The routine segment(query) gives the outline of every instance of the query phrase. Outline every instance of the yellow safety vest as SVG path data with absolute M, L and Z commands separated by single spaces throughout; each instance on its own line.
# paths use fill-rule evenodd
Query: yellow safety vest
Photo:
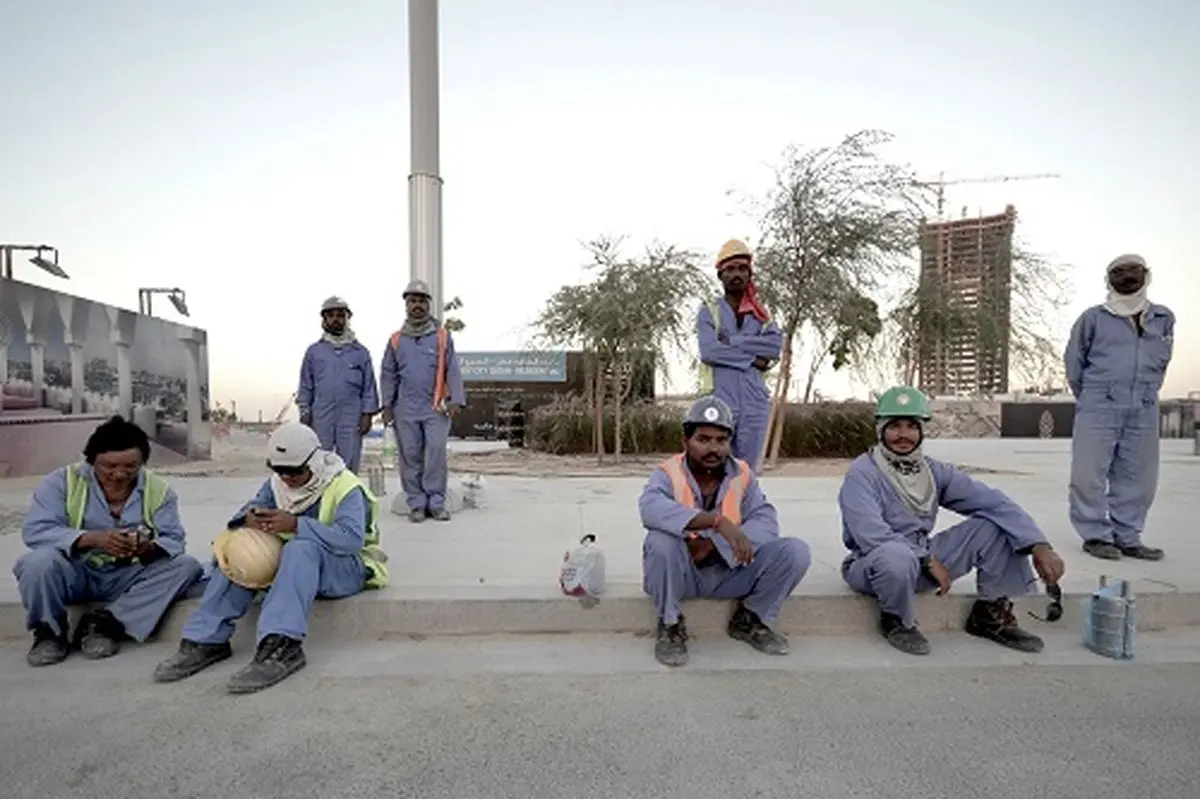
M 699 366 L 700 372 L 700 394 L 711 394 L 715 386 L 715 378 L 713 366 L 701 361 Z M 719 300 L 709 300 L 704 302 L 704 307 L 708 308 L 714 324 L 714 334 L 719 335 L 721 327 L 721 315 L 719 305 Z M 766 376 L 764 372 L 758 372 L 759 378 L 765 382 Z
M 387 556 L 379 544 L 380 536 L 377 525 L 378 513 L 378 500 L 364 483 L 349 469 L 343 469 L 323 491 L 318 511 L 318 523 L 328 526 L 333 523 L 337 509 L 346 496 L 356 488 L 360 488 L 368 502 L 367 530 L 363 548 L 358 553 L 368 572 L 368 577 L 365 587 L 369 589 L 381 589 L 388 585 L 390 577 L 386 564 Z M 295 534 L 279 534 L 284 541 L 290 540 Z
M 76 529 L 83 529 L 83 520 L 89 496 L 90 480 L 81 471 L 86 464 L 82 461 L 66 467 L 66 509 L 69 526 Z M 165 501 L 168 490 L 168 484 L 162 477 L 151 471 L 143 469 L 143 474 L 142 521 L 152 540 L 156 539 L 158 532 L 154 524 L 154 517 Z M 85 560 L 94 565 L 103 566 L 118 562 L 115 557 L 101 551 L 92 551 Z M 131 562 L 140 563 L 139 559 L 135 557 Z

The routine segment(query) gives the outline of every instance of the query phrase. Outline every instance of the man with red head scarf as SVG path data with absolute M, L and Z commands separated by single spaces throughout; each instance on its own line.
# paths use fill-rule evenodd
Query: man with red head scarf
M 698 311 L 697 328 L 701 365 L 701 393 L 715 395 L 726 402 L 734 411 L 736 429 L 732 448 L 734 457 L 747 461 L 757 472 L 769 423 L 770 397 L 765 382 L 765 374 L 779 359 L 782 347 L 782 333 L 759 301 L 752 275 L 752 253 L 744 242 L 734 239 L 723 244 L 716 261 L 717 272 L 724 289 L 724 297 L 705 302 Z

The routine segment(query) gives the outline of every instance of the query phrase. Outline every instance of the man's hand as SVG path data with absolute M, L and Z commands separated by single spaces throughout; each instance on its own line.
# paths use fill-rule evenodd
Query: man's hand
M 697 537 L 688 539 L 687 544 L 693 562 L 700 562 L 710 555 L 715 550 L 715 545 L 710 539 Z
M 79 550 L 98 549 L 107 554 L 117 558 L 127 558 L 132 557 L 136 554 L 137 544 L 137 536 L 134 532 L 115 530 L 97 531 L 83 534 L 77 541 L 77 546 Z
M 277 535 L 297 532 L 297 517 L 289 513 L 276 509 L 260 509 L 254 514 L 259 525 L 257 529 Z
M 357 431 L 360 436 L 366 435 L 371 430 L 373 415 L 369 413 L 365 413 L 360 416 L 357 428 Z
M 462 410 L 462 406 L 456 403 L 447 403 L 445 407 L 446 415 L 451 418 L 453 418 Z
M 385 426 L 390 426 L 394 424 L 395 418 L 393 409 L 390 407 L 385 407 L 381 413 L 381 419 Z
M 732 548 L 737 566 L 751 563 L 754 556 L 752 544 L 739 527 L 726 518 L 722 517 L 716 531 L 728 541 Z
M 942 563 L 935 557 L 931 557 L 929 563 L 929 573 L 938 585 L 937 596 L 945 596 L 950 592 L 952 584 L 952 579 L 950 573 Z
M 756 356 L 753 362 L 754 368 L 764 372 L 769 370 L 771 366 L 771 360 L 763 356 Z
M 1062 559 L 1049 545 L 1043 543 L 1035 546 L 1031 554 L 1032 564 L 1035 571 L 1045 584 L 1049 585 L 1058 584 L 1065 572 L 1065 565 Z
M 300 409 L 299 416 L 299 420 L 302 425 L 309 426 L 311 427 L 312 421 L 312 411 L 309 409 Z
M 717 337 L 718 341 L 724 344 L 728 345 L 730 342 L 730 338 L 727 332 L 723 330 L 717 332 Z

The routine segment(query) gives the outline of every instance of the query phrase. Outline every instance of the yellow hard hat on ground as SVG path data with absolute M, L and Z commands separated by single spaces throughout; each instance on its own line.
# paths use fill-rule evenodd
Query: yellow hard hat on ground
M 284 542 L 277 536 L 247 527 L 224 531 L 214 540 L 213 551 L 219 570 L 233 583 L 248 589 L 265 589 L 271 585 L 278 567 Z

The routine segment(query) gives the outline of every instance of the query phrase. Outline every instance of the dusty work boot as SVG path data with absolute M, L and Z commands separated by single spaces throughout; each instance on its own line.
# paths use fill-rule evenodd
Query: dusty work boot
M 1117 545 L 1121 554 L 1131 558 L 1150 561 L 1158 561 L 1163 559 L 1165 555 L 1164 550 L 1147 546 L 1140 543 L 1130 545 Z
M 409 511 L 408 518 L 411 523 L 422 523 L 426 517 L 425 511 L 420 509 L 414 509 Z
M 1097 539 L 1084 541 L 1082 548 L 1084 552 L 1100 559 L 1111 560 L 1121 560 L 1121 550 L 1115 545 L 1109 542 Z
M 658 623 L 657 636 L 655 646 L 655 657 L 658 662 L 668 667 L 678 667 L 686 665 L 689 658 L 687 646 L 688 636 L 684 619 L 682 615 L 675 624 L 667 625 L 660 619 Z
M 111 657 L 119 653 L 121 640 L 126 638 L 123 625 L 106 610 L 86 611 L 81 618 L 75 632 L 75 644 L 86 658 L 96 660 Z
M 991 601 L 977 600 L 973 606 L 965 626 L 966 632 L 977 637 L 986 638 L 1009 648 L 1019 651 L 1033 653 L 1041 652 L 1044 646 L 1042 638 L 1020 629 L 1012 610 L 1012 602 L 1006 598 L 999 598 Z
M 300 641 L 278 634 L 270 634 L 263 638 L 251 663 L 231 677 L 227 687 L 230 693 L 243 694 L 256 692 L 276 684 L 305 666 L 307 661 Z
M 32 667 L 39 667 L 53 665 L 63 662 L 69 655 L 70 649 L 67 633 L 67 618 L 59 619 L 59 628 L 65 632 L 55 633 L 49 625 L 41 624 L 33 631 L 34 641 L 26 657 L 28 665 Z
M 901 617 L 888 613 L 881 613 L 880 622 L 880 632 L 887 642 L 899 651 L 913 655 L 928 655 L 931 650 L 930 642 L 915 625 L 911 627 L 904 627 Z
M 428 518 L 438 521 L 449 521 L 451 518 L 451 514 L 444 508 L 440 508 L 427 511 Z
M 789 644 L 786 637 L 774 631 L 764 624 L 758 616 L 739 602 L 727 626 L 727 632 L 730 637 L 747 643 L 759 651 L 771 655 L 786 655 L 789 650 Z
M 232 647 L 228 642 L 205 644 L 183 638 L 176 653 L 159 663 L 155 669 L 153 678 L 156 682 L 165 683 L 180 681 L 196 674 L 203 670 L 232 656 Z

